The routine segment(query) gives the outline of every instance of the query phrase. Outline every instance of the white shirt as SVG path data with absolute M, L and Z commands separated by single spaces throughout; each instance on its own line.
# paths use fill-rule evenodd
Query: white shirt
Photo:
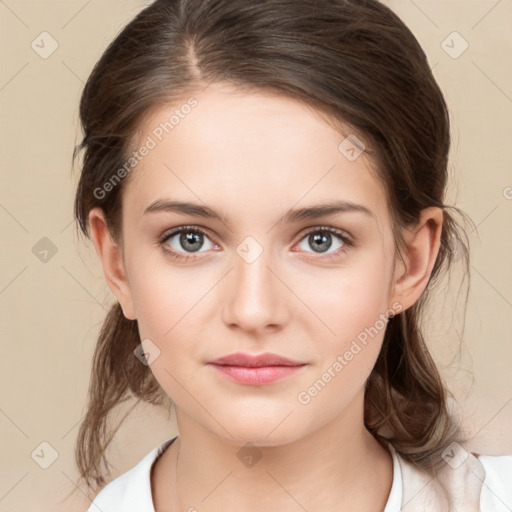
M 512 512 L 512 455 L 488 456 L 471 454 L 457 467 L 446 464 L 440 472 L 438 478 L 434 479 L 405 460 L 388 444 L 393 460 L 393 479 L 389 497 L 383 512 Z M 106 485 L 96 497 L 87 512 L 155 512 L 151 490 L 150 474 L 153 463 L 177 437 L 175 437 L 152 450 L 135 466 Z

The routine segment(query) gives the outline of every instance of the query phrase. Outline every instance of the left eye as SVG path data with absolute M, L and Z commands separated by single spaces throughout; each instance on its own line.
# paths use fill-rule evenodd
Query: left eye
M 329 228 L 319 228 L 308 232 L 301 240 L 302 243 L 306 242 L 311 247 L 313 247 L 314 252 L 321 254 L 326 253 L 333 245 L 333 237 L 339 239 L 338 245 L 334 244 L 334 253 L 338 249 L 342 249 L 351 245 L 351 242 L 347 235 L 340 231 Z

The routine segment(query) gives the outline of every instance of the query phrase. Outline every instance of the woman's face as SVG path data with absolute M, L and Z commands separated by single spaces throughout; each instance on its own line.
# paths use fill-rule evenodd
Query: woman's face
M 377 359 L 385 331 L 386 315 L 399 313 L 403 307 L 391 296 L 394 248 L 384 190 L 369 170 L 366 155 L 327 124 L 318 113 L 292 99 L 268 95 L 247 94 L 215 84 L 194 96 L 197 101 L 160 109 L 148 120 L 138 142 L 140 160 L 123 194 L 123 260 L 130 292 L 122 305 L 126 315 L 136 319 L 153 374 L 176 406 L 179 414 L 229 442 L 251 442 L 263 446 L 291 442 L 344 417 L 361 418 L 364 385 Z M 272 353 L 303 364 L 279 379 L 259 382 L 237 380 L 209 362 L 234 353 L 257 354 Z M 327 204 L 342 208 L 317 215 L 314 209 Z M 188 204 L 181 209 L 161 206 L 170 203 Z M 246 370 L 247 379 L 255 378 L 256 370 Z M 186 226 L 187 231 L 175 234 L 169 232 Z M 345 202 L 358 207 L 342 207 Z

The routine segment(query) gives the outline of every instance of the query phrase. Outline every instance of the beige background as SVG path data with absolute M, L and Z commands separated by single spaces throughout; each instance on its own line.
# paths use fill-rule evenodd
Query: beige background
M 2 348 L 0 363 L 0 511 L 54 511 L 85 510 L 90 502 L 79 488 L 70 499 L 59 504 L 73 488 L 76 475 L 73 457 L 74 442 L 84 409 L 92 354 L 105 309 L 114 300 L 107 287 L 92 244 L 82 245 L 74 232 L 72 209 L 77 174 L 71 174 L 72 147 L 81 140 L 77 118 L 79 96 L 86 78 L 108 43 L 146 3 L 132 0 L 46 1 L 6 0 L 0 3 L 1 70 L 0 79 L 1 144 L 0 179 L 0 222 L 2 241 L 0 276 L 0 328 Z M 429 345 L 455 395 L 476 452 L 493 454 L 512 453 L 512 237 L 512 60 L 512 1 L 474 1 L 386 0 L 420 39 L 449 104 L 453 122 L 452 179 L 450 199 L 469 214 L 479 229 L 471 233 L 472 247 L 471 289 L 465 321 L 456 304 L 462 305 L 455 272 L 450 293 L 444 292 L 431 314 Z M 115 439 L 110 453 L 116 476 L 130 468 L 152 448 L 174 435 L 176 430 L 164 411 L 141 405 L 133 411 Z M 45 60 L 31 48 L 32 42 L 39 43 L 45 30 L 59 43 L 55 52 Z M 59 457 L 45 470 L 36 463 L 42 441 L 50 444 Z M 45 263 L 37 250 L 44 236 L 55 246 L 56 254 L 49 253 Z M 459 58 L 452 58 L 464 42 L 455 31 L 470 45 Z M 47 461 L 52 449 L 42 446 Z

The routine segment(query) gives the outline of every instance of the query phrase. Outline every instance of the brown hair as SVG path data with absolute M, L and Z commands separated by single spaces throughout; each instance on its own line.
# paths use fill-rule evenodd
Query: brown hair
M 448 409 L 448 393 L 426 346 L 420 327 L 426 299 L 442 268 L 451 266 L 457 253 L 465 258 L 466 275 L 469 279 L 469 241 L 465 232 L 448 210 L 464 213 L 443 203 L 447 182 L 450 141 L 449 115 L 442 93 L 433 76 L 424 53 L 413 34 L 391 10 L 375 0 L 157 0 L 134 18 L 107 48 L 88 79 L 80 102 L 80 118 L 85 137 L 73 154 L 73 161 L 83 148 L 84 155 L 74 208 L 78 228 L 88 237 L 88 212 L 95 207 L 103 208 L 114 241 L 121 241 L 121 203 L 123 189 L 131 174 L 106 193 L 96 194 L 129 159 L 137 136 L 148 114 L 161 106 L 172 104 L 213 82 L 230 81 L 242 90 L 267 91 L 307 103 L 336 123 L 346 125 L 364 141 L 386 191 L 398 256 L 403 245 L 400 228 L 416 223 L 422 210 L 433 205 L 444 210 L 441 246 L 426 291 L 413 306 L 390 319 L 379 357 L 365 387 L 365 425 L 376 438 L 387 438 L 401 456 L 433 475 L 442 464 L 441 452 L 453 441 L 463 442 L 461 428 Z M 111 410 L 129 397 L 160 405 L 168 399 L 149 369 L 132 354 L 141 342 L 136 320 L 126 320 L 118 303 L 113 306 L 105 319 L 94 355 L 86 415 L 79 429 L 75 455 L 80 474 L 89 487 L 105 485 L 102 462 L 109 473 L 105 451 L 117 431 L 109 428 L 107 421 Z

